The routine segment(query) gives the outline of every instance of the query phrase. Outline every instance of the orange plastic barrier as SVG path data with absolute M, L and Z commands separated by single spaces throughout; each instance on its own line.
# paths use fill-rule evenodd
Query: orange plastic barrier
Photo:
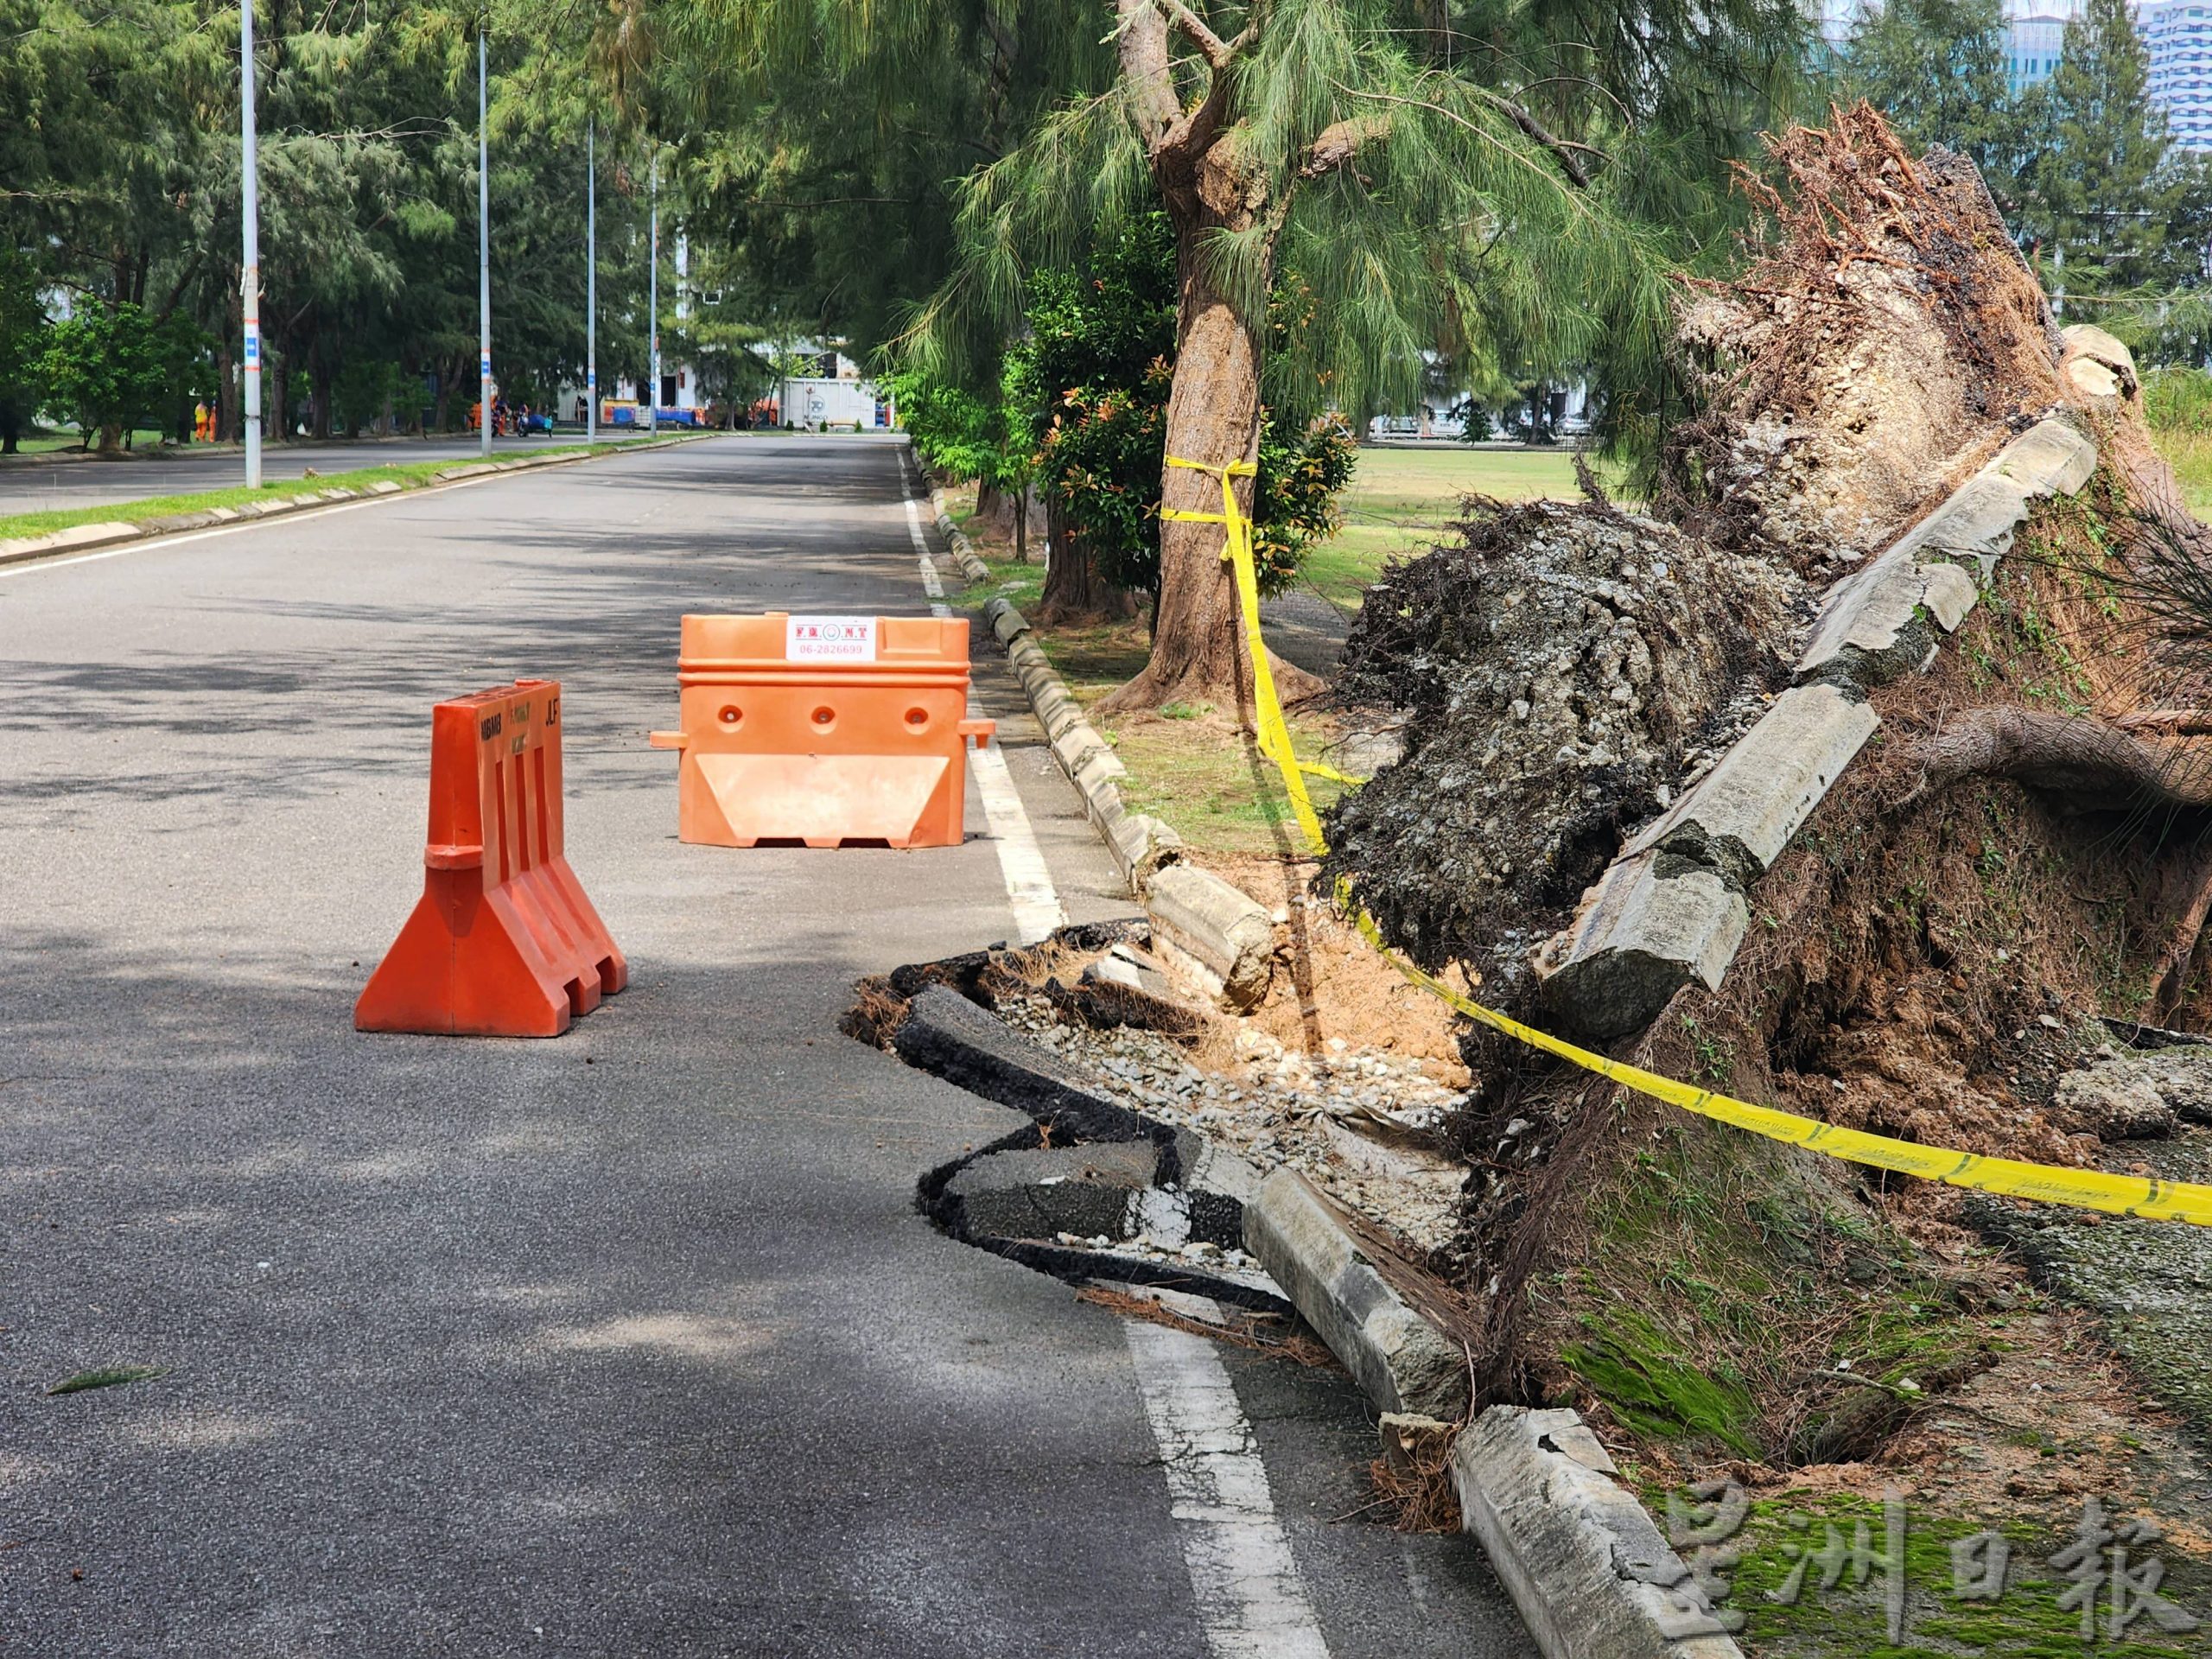
M 851 840 L 880 841 L 898 849 L 958 844 L 963 835 L 966 744 L 990 738 L 996 722 L 965 717 L 969 675 L 969 624 L 963 620 L 770 614 L 683 617 L 678 678 L 683 730 L 652 734 L 654 747 L 679 749 L 679 838 L 686 842 L 746 848 L 772 839 L 829 849 Z
M 429 816 L 424 893 L 357 1002 L 354 1024 L 361 1030 L 478 1035 L 555 1036 L 628 982 L 626 964 L 564 858 L 559 682 L 520 679 L 513 683 L 435 705 L 433 715 Z

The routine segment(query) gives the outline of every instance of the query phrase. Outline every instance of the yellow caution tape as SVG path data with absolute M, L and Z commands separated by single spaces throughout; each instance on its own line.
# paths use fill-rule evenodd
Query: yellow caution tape
M 1474 1001 L 1416 966 L 1387 944 L 1369 912 L 1352 904 L 1347 884 L 1339 882 L 1336 895 L 1362 935 L 1402 976 L 1484 1026 L 1628 1088 L 1700 1116 L 1850 1161 L 1973 1190 L 2129 1217 L 2212 1225 L 2212 1186 L 2037 1164 L 1935 1147 L 1847 1128 L 1703 1090 L 1579 1047 Z M 1227 539 L 1223 556 L 1232 566 L 1253 670 L 1260 748 L 1276 766 L 1299 823 L 1316 856 L 1327 851 L 1322 827 L 1303 780 L 1306 772 L 1338 776 L 1298 762 L 1269 666 L 1262 635 L 1249 527 L 1236 502 L 1233 480 L 1256 472 L 1250 461 L 1210 465 L 1169 456 L 1167 465 L 1211 474 L 1223 483 L 1224 512 L 1217 514 L 1163 510 L 1161 517 L 1224 524 Z

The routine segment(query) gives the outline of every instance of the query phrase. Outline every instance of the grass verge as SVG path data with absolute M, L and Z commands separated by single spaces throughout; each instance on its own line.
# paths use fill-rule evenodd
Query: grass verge
M 2199 518 L 2212 521 L 2212 435 L 2180 431 L 2153 431 L 2154 444 L 2174 469 L 2189 510 Z
M 155 497 L 126 503 L 36 512 L 0 517 L 0 540 L 36 537 L 86 524 L 138 524 L 222 507 L 235 508 L 252 503 L 283 499 L 329 488 L 364 490 L 380 481 L 397 482 L 404 489 L 420 488 L 435 481 L 438 473 L 472 463 L 468 459 L 447 459 L 382 465 L 305 479 L 264 482 L 259 490 L 241 487 Z M 580 444 L 531 451 L 531 458 L 613 452 L 631 446 L 604 443 L 594 446 Z
M 1093 720 L 1129 772 L 1121 791 L 1128 808 L 1170 822 L 1190 846 L 1203 852 L 1304 855 L 1298 827 L 1274 768 L 1236 728 L 1233 715 L 1211 706 L 1173 704 L 1155 715 Z M 1032 636 L 1085 709 L 1141 670 L 1148 652 L 1147 623 L 1140 617 L 1094 626 L 1034 631 Z M 1015 563 L 1001 542 L 978 533 L 969 491 L 946 491 L 948 515 L 970 535 L 990 574 L 960 594 L 957 602 L 973 609 L 1001 595 L 1027 613 L 1041 593 L 1044 572 L 1037 563 Z M 1293 716 L 1290 726 L 1300 756 L 1317 759 L 1338 737 L 1334 724 L 1324 719 Z M 1309 783 L 1316 804 L 1325 808 L 1336 798 L 1338 785 L 1315 779 Z

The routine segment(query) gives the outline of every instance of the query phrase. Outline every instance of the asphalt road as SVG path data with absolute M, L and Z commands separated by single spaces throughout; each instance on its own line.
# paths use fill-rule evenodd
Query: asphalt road
M 712 441 L 0 573 L 0 1655 L 1202 1656 L 1210 1643 L 1122 1326 L 1056 1281 L 943 1238 L 915 1213 L 918 1175 L 1016 1120 L 836 1033 L 857 974 L 1008 937 L 1008 899 L 971 783 L 967 844 L 938 852 L 713 850 L 674 841 L 673 758 L 644 743 L 673 714 L 677 617 L 685 608 L 922 611 L 894 448 L 871 440 Z M 563 681 L 570 858 L 631 963 L 633 986 L 552 1042 L 357 1035 L 350 1005 L 420 889 L 429 703 L 519 674 Z M 1347 1378 L 1222 1350 L 1328 1650 L 1338 1656 L 1523 1656 L 1532 1650 L 1471 1544 L 1399 1535 L 1357 1519 L 1373 1428 Z M 1119 913 L 1116 884 L 1002 666 L 986 660 L 978 687 L 1070 917 Z M 58 1379 L 130 1365 L 166 1368 L 130 1384 L 48 1396 Z
M 28 455 L 0 461 L 0 516 L 119 504 L 156 497 L 240 486 L 244 481 L 242 452 L 234 448 L 194 447 L 181 451 L 134 452 L 120 459 L 107 460 L 67 452 L 50 456 Z M 310 467 L 321 474 L 396 463 L 472 459 L 480 454 L 480 442 L 473 434 L 429 438 L 271 444 L 264 448 L 264 478 L 275 480 L 300 479 Z M 494 454 L 521 454 L 583 441 L 582 431 L 550 437 L 495 437 Z M 605 441 L 615 441 L 623 435 L 603 433 Z

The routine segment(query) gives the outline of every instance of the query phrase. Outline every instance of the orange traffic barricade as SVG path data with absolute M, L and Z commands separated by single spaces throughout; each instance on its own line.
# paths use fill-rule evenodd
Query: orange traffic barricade
M 435 705 L 433 711 L 429 818 L 423 895 L 357 1002 L 354 1024 L 361 1030 L 500 1036 L 555 1036 L 627 983 L 627 966 L 564 857 L 559 682 L 520 681 Z
M 652 746 L 682 751 L 678 787 L 679 839 L 690 843 L 740 847 L 780 840 L 826 849 L 851 840 L 912 848 L 958 844 L 963 835 L 966 745 L 988 740 L 995 721 L 966 717 L 969 679 L 969 625 L 965 620 L 770 614 L 683 617 L 678 671 L 682 731 L 652 733 Z

